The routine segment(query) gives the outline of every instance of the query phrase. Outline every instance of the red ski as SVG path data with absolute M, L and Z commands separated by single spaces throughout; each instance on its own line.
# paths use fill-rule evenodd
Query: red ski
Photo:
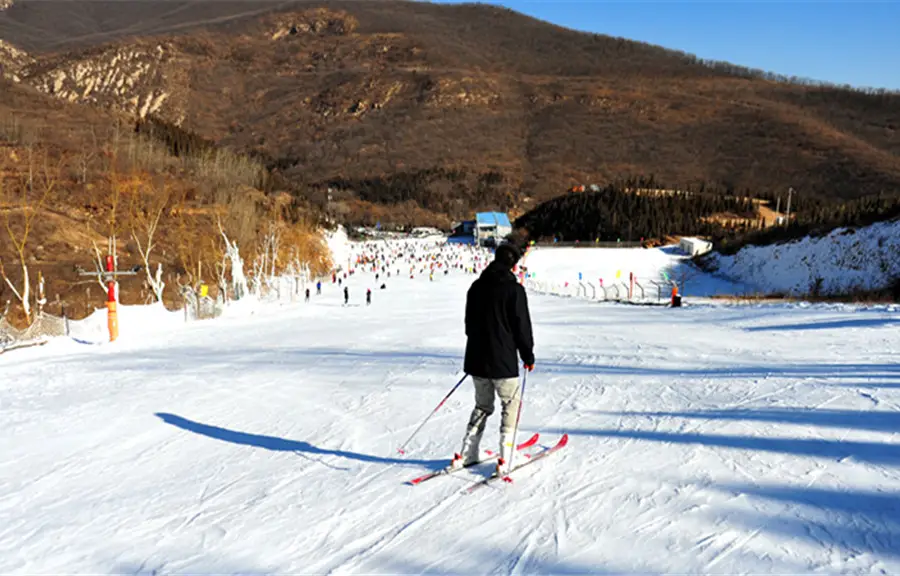
M 455 472 L 480 465 L 498 459 L 498 454 L 488 450 L 486 452 L 488 456 L 480 460 L 459 468 L 450 468 L 449 466 L 438 471 L 432 472 L 409 481 L 408 484 L 413 485 L 417 485 L 436 477 L 451 474 Z M 539 439 L 539 434 L 537 433 L 530 438 L 516 447 L 517 451 L 525 449 L 536 445 Z
M 530 456 L 528 460 L 515 466 L 504 475 L 499 475 L 495 474 L 489 477 L 477 482 L 464 491 L 467 493 L 471 493 L 498 480 L 502 480 L 508 483 L 514 482 L 510 476 L 510 474 L 524 467 L 550 455 L 566 446 L 568 441 L 568 434 L 564 434 L 555 445 Z

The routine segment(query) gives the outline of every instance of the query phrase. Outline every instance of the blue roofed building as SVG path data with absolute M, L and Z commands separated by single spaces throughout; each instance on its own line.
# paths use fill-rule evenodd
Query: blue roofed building
M 500 244 L 508 235 L 512 233 L 512 226 L 507 214 L 498 212 L 482 212 L 476 214 L 474 233 L 476 243 L 483 246 L 494 246 Z

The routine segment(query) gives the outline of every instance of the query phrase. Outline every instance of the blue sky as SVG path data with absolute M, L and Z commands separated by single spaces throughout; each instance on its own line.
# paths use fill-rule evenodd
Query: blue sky
M 580 0 L 481 0 L 485 3 L 505 6 L 537 18 L 570 28 L 649 42 L 695 54 L 702 58 L 721 60 L 783 74 L 863 87 L 900 89 L 900 1 L 866 2 L 859 1 L 745 2 L 676 2 Z M 462 0 L 446 0 L 446 3 L 458 3 Z

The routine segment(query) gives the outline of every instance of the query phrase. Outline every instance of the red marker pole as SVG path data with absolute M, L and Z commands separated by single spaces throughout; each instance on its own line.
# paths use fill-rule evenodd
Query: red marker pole
M 112 255 L 108 255 L 106 259 L 106 269 L 110 274 L 108 281 L 108 298 L 107 302 L 108 314 L 108 325 L 110 341 L 115 341 L 119 335 L 117 315 L 117 304 L 115 296 L 115 277 L 112 273 L 114 272 L 114 261 Z

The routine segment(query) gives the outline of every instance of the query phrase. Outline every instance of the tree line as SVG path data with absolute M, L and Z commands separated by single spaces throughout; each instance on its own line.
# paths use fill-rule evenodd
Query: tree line
M 816 199 L 806 200 L 794 214 L 786 225 L 728 235 L 719 230 L 713 237 L 717 250 L 724 254 L 733 254 L 746 245 L 765 245 L 798 239 L 808 236 L 819 236 L 824 235 L 839 227 L 860 227 L 900 217 L 900 191 L 869 196 L 845 202 L 828 204 Z
M 711 235 L 730 225 L 718 222 L 713 216 L 726 213 L 732 220 L 734 230 L 745 230 L 758 225 L 755 205 L 751 199 L 705 192 L 664 190 L 649 177 L 608 184 L 605 188 L 584 192 L 571 192 L 542 203 L 516 220 L 515 227 L 527 230 L 529 238 L 538 241 L 550 240 L 565 241 L 633 241 L 652 238 L 663 238 L 668 235 Z
M 502 173 L 494 170 L 480 172 L 457 169 L 435 167 L 417 170 L 400 171 L 361 178 L 336 177 L 314 186 L 329 189 L 335 199 L 355 198 L 364 202 L 398 208 L 410 202 L 424 210 L 456 218 L 466 217 L 475 209 L 484 206 L 491 206 L 499 210 L 507 210 L 513 206 L 512 188 Z M 424 225 L 424 223 L 406 222 L 410 224 Z M 366 221 L 359 224 L 372 224 Z
M 765 226 L 757 208 L 761 202 L 775 209 L 778 200 L 774 194 L 760 194 L 755 197 L 734 195 L 703 184 L 693 190 L 670 191 L 650 177 L 609 184 L 604 188 L 594 187 L 588 192 L 571 192 L 542 203 L 515 220 L 516 240 L 573 242 L 664 240 L 667 236 L 696 235 L 711 238 L 717 250 L 725 254 L 732 254 L 748 244 L 761 245 L 826 234 L 838 227 L 858 227 L 900 217 L 900 191 L 882 193 L 844 202 L 828 201 L 798 194 L 792 198 L 791 216 L 783 225 Z M 786 201 L 782 198 L 781 210 L 785 209 Z

